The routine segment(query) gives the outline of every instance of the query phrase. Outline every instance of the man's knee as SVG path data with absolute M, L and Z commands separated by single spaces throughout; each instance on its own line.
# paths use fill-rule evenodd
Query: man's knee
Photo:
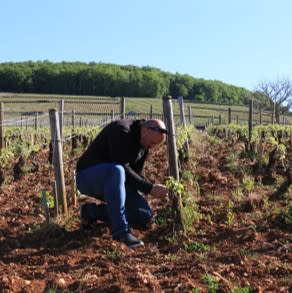
M 118 164 L 112 164 L 110 171 L 112 177 L 120 180 L 124 182 L 125 180 L 125 170 L 123 166 Z

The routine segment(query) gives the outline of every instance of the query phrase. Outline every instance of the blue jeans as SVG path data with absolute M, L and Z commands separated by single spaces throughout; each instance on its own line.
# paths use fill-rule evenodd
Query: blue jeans
M 110 222 L 112 226 L 112 234 L 113 238 L 117 238 L 122 234 L 129 231 L 129 223 L 134 223 L 143 226 L 150 222 L 153 215 L 152 211 L 144 197 L 135 189 L 125 184 L 126 178 L 124 168 L 120 165 L 112 163 L 102 163 L 82 170 L 77 173 L 76 178 L 77 188 L 81 193 L 98 198 L 104 201 L 106 203 L 96 206 L 88 204 L 86 211 L 89 217 L 94 213 L 97 219 Z

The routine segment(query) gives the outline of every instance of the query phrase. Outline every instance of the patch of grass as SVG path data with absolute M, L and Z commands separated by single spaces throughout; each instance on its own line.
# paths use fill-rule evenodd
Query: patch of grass
M 283 285 L 281 286 L 286 286 L 290 288 L 292 288 L 292 274 L 287 274 L 287 275 L 279 279 L 279 283 Z
M 199 195 L 200 197 L 200 187 L 198 182 L 198 178 L 196 174 L 192 173 L 194 172 L 189 170 L 184 170 L 181 177 L 182 182 L 190 186 L 194 189 L 193 195 L 198 197 Z
M 182 207 L 183 217 L 183 222 L 185 230 L 187 234 L 191 232 L 193 232 L 194 226 L 195 223 L 199 221 L 202 217 L 198 209 L 198 207 L 196 203 L 193 199 L 189 198 L 188 199 L 184 201 L 183 208 Z
M 41 230 L 42 229 L 42 225 L 38 223 L 37 224 L 33 224 L 33 225 L 29 227 L 27 232 L 32 234 Z
M 28 228 L 28 229 L 27 233 L 32 235 L 36 234 L 44 239 L 50 239 L 62 237 L 66 231 L 65 230 L 65 229 L 58 225 L 54 223 L 43 223 L 41 224 L 34 224 Z
M 203 280 L 206 284 L 210 293 L 214 293 L 218 292 L 219 286 L 215 279 L 212 275 L 208 274 L 205 274 L 202 278 Z
M 242 186 L 243 191 L 249 193 L 253 191 L 255 187 L 255 182 L 253 177 L 249 176 L 245 176 L 243 179 Z
M 292 206 L 291 206 L 286 209 L 283 210 L 276 215 L 276 222 L 281 228 L 286 229 L 290 231 L 292 231 Z
M 226 162 L 225 166 L 231 171 L 238 171 L 239 168 L 238 155 L 237 153 L 231 153 L 226 156 Z
M 51 286 L 53 287 L 49 286 L 45 291 L 45 293 L 56 293 L 61 292 L 61 289 L 60 291 L 56 285 Z
M 123 253 L 121 251 L 113 250 L 105 250 L 104 253 L 109 259 L 115 262 L 119 262 L 122 258 L 123 257 Z
M 211 135 L 210 134 L 207 138 L 209 142 L 212 146 L 220 145 L 222 141 L 218 137 Z
M 239 250 L 239 254 L 243 257 L 250 257 L 254 256 L 254 253 L 247 249 L 242 248 L 242 249 Z
M 232 198 L 236 201 L 240 201 L 243 195 L 243 191 L 241 187 L 240 187 L 236 188 L 237 189 L 231 191 Z
M 75 228 L 75 222 L 80 220 L 78 215 L 72 215 L 68 214 L 70 215 L 60 215 L 54 219 L 54 223 L 55 223 L 61 226 L 66 230 L 72 230 L 70 229 Z
M 155 218 L 155 223 L 158 225 L 165 225 L 167 223 L 171 216 L 171 211 L 169 207 L 161 210 L 160 210 L 157 212 L 157 216 Z
M 190 252 L 204 252 L 208 250 L 209 248 L 209 246 L 203 243 L 195 241 L 187 243 L 184 243 L 183 248 L 185 251 Z
M 170 253 L 169 252 L 166 256 L 167 259 L 171 261 L 175 261 L 177 257 L 175 254 Z
M 169 243 L 173 244 L 177 242 L 177 241 L 181 239 L 181 237 L 179 233 L 173 232 L 175 233 L 169 234 L 171 235 L 166 235 L 165 238 Z
M 238 287 L 234 289 L 231 289 L 231 293 L 248 293 L 252 292 L 252 288 L 248 286 L 246 287 Z
M 235 218 L 233 211 L 234 204 L 233 203 L 230 199 L 228 202 L 227 209 L 226 222 L 229 227 L 231 227 L 233 225 Z

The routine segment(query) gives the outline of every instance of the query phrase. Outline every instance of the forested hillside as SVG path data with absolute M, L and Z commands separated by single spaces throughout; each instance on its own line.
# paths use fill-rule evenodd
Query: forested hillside
M 180 96 L 197 101 L 213 103 L 247 104 L 248 100 L 251 96 L 251 92 L 246 89 L 227 84 L 216 80 L 207 80 L 195 78 L 189 75 L 176 73 L 176 74 L 165 72 L 153 67 L 140 67 L 129 65 L 119 65 L 99 63 L 65 62 L 54 63 L 49 61 L 38 61 L 36 62 L 28 61 L 26 62 L 14 62 L 0 63 L 0 92 L 44 93 L 53 94 L 84 95 L 116 96 L 139 97 L 160 97 L 165 94 L 170 94 L 175 98 Z

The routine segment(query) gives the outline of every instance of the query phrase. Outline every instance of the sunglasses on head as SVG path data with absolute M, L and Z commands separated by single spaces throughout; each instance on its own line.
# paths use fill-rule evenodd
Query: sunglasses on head
M 157 126 L 153 127 L 147 127 L 147 128 L 160 133 L 168 134 L 168 133 L 167 129 L 164 129 Z

